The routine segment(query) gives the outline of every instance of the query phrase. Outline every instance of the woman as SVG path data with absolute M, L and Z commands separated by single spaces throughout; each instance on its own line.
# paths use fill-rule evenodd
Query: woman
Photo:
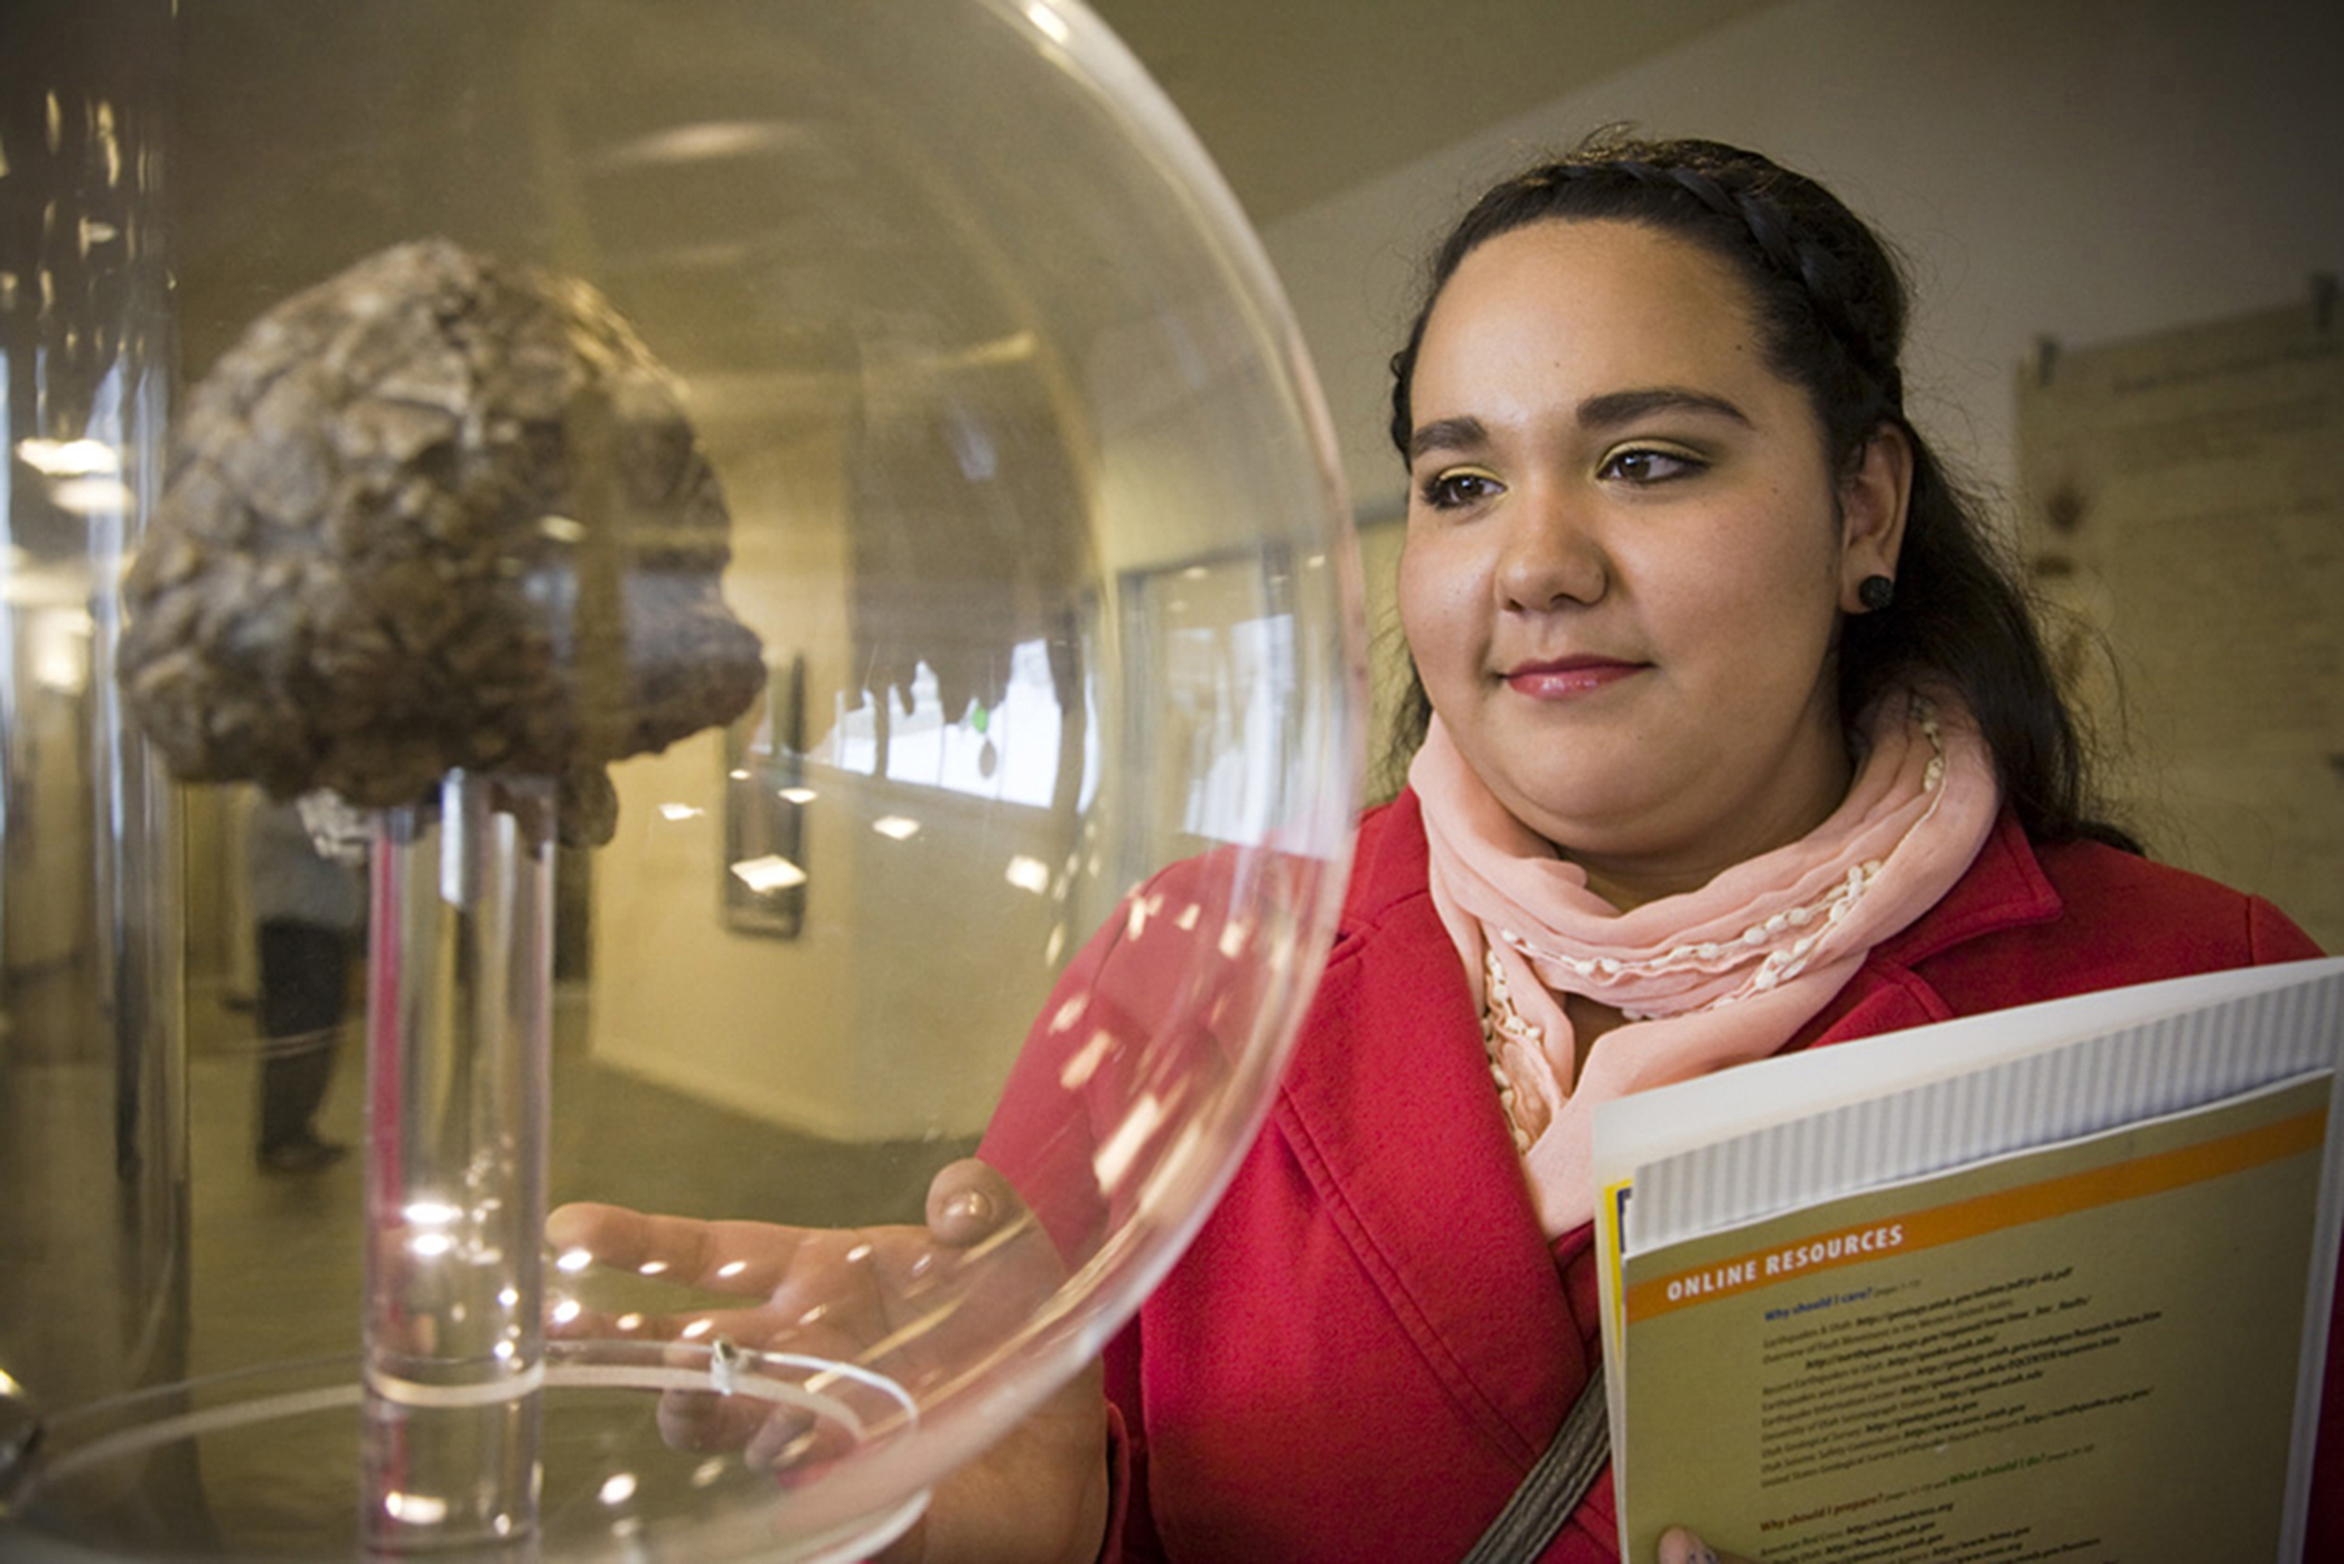
M 1754 155 L 1706 142 L 1595 144 L 1492 189 L 1448 238 L 1395 373 L 1392 431 L 1411 475 L 1399 600 L 1426 721 L 1403 794 L 1365 818 L 1337 943 L 1269 1122 L 1191 1249 L 1104 1358 L 1107 1407 L 1081 1382 L 987 1467 L 948 1489 L 914 1554 L 964 1557 L 956 1515 L 1001 1516 L 987 1495 L 1013 1494 L 1049 1540 L 1008 1542 L 1008 1557 L 1091 1557 L 1104 1520 L 1109 1556 L 1211 1560 L 1459 1559 L 1504 1505 L 1598 1368 L 1588 1129 L 1595 1102 L 1752 1059 L 2079 991 L 2318 954 L 2306 936 L 2264 903 L 2144 861 L 2085 813 L 2078 744 L 2021 603 L 1901 405 L 1904 287 L 1880 242 L 1827 191 Z M 1088 1146 L 1056 1090 L 1071 1042 L 1037 1031 L 980 1153 L 1061 1237 L 1096 1216 L 1057 1196 Z M 1541 1558 L 1613 1559 L 1617 1533 L 1606 1474 Z M 1102 939 L 1069 970 L 1069 990 L 1144 991 L 1143 958 Z M 983 1213 L 1016 1197 L 966 1164 L 940 1179 L 938 1212 Z M 1665 1557 L 1710 1556 L 1679 1533 Z

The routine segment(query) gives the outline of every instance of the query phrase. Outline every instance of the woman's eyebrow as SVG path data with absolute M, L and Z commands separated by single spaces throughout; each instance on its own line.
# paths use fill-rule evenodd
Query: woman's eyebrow
M 1734 403 L 1716 395 L 1680 387 L 1663 386 L 1609 392 L 1582 400 L 1576 411 L 1581 427 L 1603 431 L 1663 411 L 1701 413 L 1720 416 L 1749 428 L 1752 420 Z M 1488 444 L 1488 430 L 1481 420 L 1468 414 L 1430 421 L 1416 429 L 1409 440 L 1409 457 L 1412 462 L 1431 450 L 1470 450 Z
M 1704 412 L 1723 416 L 1748 428 L 1752 420 L 1734 403 L 1710 394 L 1677 387 L 1656 387 L 1616 391 L 1588 398 L 1580 403 L 1576 414 L 1582 427 L 1594 429 L 1610 428 L 1660 411 Z
M 1409 443 L 1409 458 L 1413 461 L 1429 451 L 1438 449 L 1457 450 L 1474 448 L 1487 444 L 1486 426 L 1477 418 L 1468 415 L 1435 420 L 1419 427 L 1412 433 Z

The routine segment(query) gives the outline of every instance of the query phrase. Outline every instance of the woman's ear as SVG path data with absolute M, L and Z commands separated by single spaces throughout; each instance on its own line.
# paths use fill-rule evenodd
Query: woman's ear
M 1842 547 L 1839 604 L 1844 613 L 1862 613 L 1867 609 L 1859 595 L 1860 584 L 1869 577 L 1896 578 L 1910 496 L 1913 465 L 1912 444 L 1900 425 L 1883 422 L 1870 437 L 1853 471 L 1843 480 L 1840 496 Z

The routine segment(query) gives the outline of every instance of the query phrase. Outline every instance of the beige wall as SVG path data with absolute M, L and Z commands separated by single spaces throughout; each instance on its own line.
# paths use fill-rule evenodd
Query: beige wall
M 772 1037 L 777 1013 L 816 1036 L 842 1030 L 848 970 L 819 940 L 782 941 L 721 933 L 717 920 L 724 868 L 722 734 L 710 732 L 614 768 L 622 807 L 618 837 L 595 855 L 590 1049 L 598 1059 L 749 1114 L 812 1129 L 844 1130 L 847 1061 L 831 1050 L 776 1048 Z M 735 528 L 736 568 L 727 575 L 727 598 L 735 613 L 763 638 L 769 655 L 844 647 L 843 493 L 835 449 L 818 437 L 796 447 L 762 454 L 716 450 L 736 512 L 787 506 L 808 524 Z M 808 859 L 834 861 L 843 844 L 824 826 L 836 817 L 814 812 Z M 822 889 L 834 912 L 853 889 L 843 876 Z M 844 670 L 821 668 L 825 686 L 835 686 Z M 669 819 L 662 804 L 695 812 Z
M 727 929 L 719 913 L 726 869 L 722 734 L 713 731 L 614 768 L 622 808 L 619 835 L 596 855 L 588 1046 L 596 1059 L 733 1111 L 832 1139 L 865 1141 L 965 1134 L 979 1128 L 1045 991 L 1053 904 L 1000 890 L 1001 862 L 1018 851 L 1054 860 L 1064 853 L 1041 838 L 1058 825 L 1042 811 L 968 807 L 931 789 L 892 789 L 866 778 L 818 768 L 806 779 L 820 796 L 804 810 L 807 918 L 795 939 Z M 739 519 L 727 601 L 764 641 L 770 663 L 808 656 L 809 743 L 830 729 L 837 692 L 850 687 L 844 454 L 832 430 L 777 450 L 714 450 Z M 921 836 L 904 844 L 873 832 L 872 819 L 899 808 L 923 820 Z
M 1270 225 L 1263 238 L 1295 304 L 1337 422 L 1356 509 L 1368 526 L 1370 624 L 1390 624 L 1392 545 L 1375 543 L 1403 502 L 1402 470 L 1384 435 L 1388 358 L 1404 333 L 1424 252 L 1488 182 L 1605 124 L 1630 121 L 1646 134 L 1707 136 L 1755 146 L 1824 179 L 1901 245 L 1920 298 L 1907 374 L 1912 415 L 1943 452 L 2015 515 L 2015 376 L 2045 335 L 2075 347 L 2302 302 L 2314 274 L 2344 271 L 2344 108 L 2334 81 L 2344 14 L 2326 0 L 2211 6 L 2196 0 L 1909 0 L 1791 0 Z M 2190 821 L 2150 820 L 2152 844 L 2189 863 Z M 1383 684 L 1393 678 L 1398 653 L 1386 642 Z
M 2297 298 L 2310 272 L 2344 265 L 2344 153 L 2332 81 L 2337 25 L 2325 0 L 2214 8 L 2168 0 L 2032 3 L 2027 0 L 1788 0 L 1776 8 L 1275 223 L 1262 236 L 1300 318 L 1344 443 L 1346 468 L 1365 533 L 1370 623 L 1387 689 L 1398 668 L 1387 587 L 1396 553 L 1400 468 L 1381 440 L 1384 366 L 1403 322 L 1420 253 L 1477 187 L 1530 154 L 1611 120 L 1753 142 L 1827 178 L 1907 246 L 1923 299 L 1913 379 L 1916 418 L 1991 484 L 2012 481 L 2010 377 L 2039 333 L 2085 343 Z M 902 993 L 905 952 L 866 936 L 900 908 L 856 905 L 886 878 L 854 871 L 875 847 L 862 819 L 847 810 L 809 814 L 815 917 L 794 942 L 726 933 L 717 926 L 722 844 L 716 735 L 620 767 L 621 836 L 597 858 L 592 1049 L 605 1061 L 774 1121 L 854 1139 L 981 1123 L 992 1079 L 1033 1013 L 1039 958 L 1062 923 L 1079 938 L 1094 912 L 1016 903 L 1017 918 L 940 925 L 930 982 Z M 777 651 L 844 649 L 847 582 L 840 454 L 812 434 L 796 449 L 719 452 L 736 510 L 787 506 L 792 526 L 739 528 L 742 549 L 790 550 L 789 558 L 745 555 L 733 576 L 735 608 Z M 1112 569 L 1210 547 L 1211 538 L 1174 535 L 1148 504 L 1179 471 L 1148 447 L 1146 407 L 1132 407 L 1116 450 L 1097 475 L 1101 502 L 1133 522 L 1107 535 Z M 947 1046 L 924 1060 L 904 1033 L 870 1035 L 883 998 Z M 818 718 L 848 670 L 817 665 L 808 670 Z M 860 1041 L 785 1046 L 786 1035 Z M 703 811 L 670 822 L 662 802 Z
M 1263 239 L 1291 297 L 1334 410 L 1354 498 L 1369 513 L 1397 501 L 1400 469 L 1383 436 L 1386 363 L 1404 328 L 1420 259 L 1446 225 L 1491 178 L 1607 123 L 1631 121 L 1650 134 L 1714 136 L 1755 146 L 1822 177 L 1904 246 L 1921 296 L 1911 381 L 1916 420 L 1993 484 L 2013 475 L 2011 374 L 2040 334 L 2089 342 L 2297 300 L 2312 272 L 2344 268 L 2344 113 L 2334 79 L 2344 15 L 2325 0 L 2275 0 L 2217 8 L 2194 0 L 1919 0 L 1791 0 L 1266 227 Z

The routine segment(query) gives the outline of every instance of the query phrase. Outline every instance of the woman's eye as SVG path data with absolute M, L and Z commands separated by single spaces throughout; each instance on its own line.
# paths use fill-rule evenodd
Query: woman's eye
M 1421 484 L 1421 495 L 1425 503 L 1435 508 L 1455 508 L 1480 503 L 1501 491 L 1501 484 L 1487 474 L 1469 470 L 1436 472 Z
M 1608 479 L 1622 479 L 1635 484 L 1654 483 L 1687 476 L 1703 470 L 1705 464 L 1693 457 L 1673 451 L 1649 448 L 1633 448 L 1616 452 L 1605 459 L 1598 476 Z

